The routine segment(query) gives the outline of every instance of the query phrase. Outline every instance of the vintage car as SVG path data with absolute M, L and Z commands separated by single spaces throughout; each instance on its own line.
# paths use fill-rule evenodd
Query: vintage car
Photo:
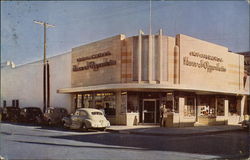
M 68 112 L 65 108 L 61 108 L 57 107 L 59 108 L 49 107 L 51 108 L 48 108 L 44 114 L 44 119 L 46 123 L 46 124 L 50 125 L 54 125 L 61 124 L 62 121 L 61 121 L 64 116 L 65 118 L 68 114 Z
M 243 128 L 244 129 L 249 130 L 250 128 L 250 120 L 244 120 L 241 122 L 240 123 Z
M 4 108 L 0 107 L 0 123 L 2 121 L 3 109 Z
M 3 107 L 2 116 L 2 120 L 5 121 L 10 121 L 17 122 L 20 116 L 20 109 L 19 107 L 7 106 L 5 107 Z
M 23 107 L 25 108 L 21 108 L 20 115 L 20 121 L 23 122 L 37 123 L 39 124 L 43 123 L 44 117 L 43 119 L 43 114 L 40 108 L 36 107 Z
M 97 129 L 104 130 L 108 127 L 110 126 L 110 122 L 106 119 L 102 111 L 98 110 L 99 109 L 85 108 L 80 108 L 82 109 L 77 109 L 75 113 L 67 117 L 65 117 L 62 119 L 63 125 L 64 127 L 68 127 L 72 129 L 82 129 L 86 131 L 89 129 Z

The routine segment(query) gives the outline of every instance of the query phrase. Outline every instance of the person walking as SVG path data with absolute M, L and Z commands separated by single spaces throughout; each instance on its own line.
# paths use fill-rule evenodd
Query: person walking
M 165 105 L 161 105 L 160 110 L 160 127 L 164 127 L 164 119 L 166 115 L 165 112 L 166 114 L 166 109 Z

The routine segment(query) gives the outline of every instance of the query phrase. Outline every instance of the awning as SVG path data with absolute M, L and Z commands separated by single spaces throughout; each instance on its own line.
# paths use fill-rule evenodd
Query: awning
M 103 91 L 113 91 L 117 90 L 134 91 L 157 91 L 161 90 L 163 91 L 172 90 L 187 91 L 194 92 L 198 94 L 219 94 L 217 93 L 224 94 L 243 95 L 248 95 L 250 94 L 246 91 L 242 90 L 238 92 L 234 91 L 224 90 L 216 90 L 204 88 L 198 88 L 200 89 L 194 88 L 193 88 L 183 85 L 177 84 L 179 85 L 167 84 L 157 84 L 139 83 L 141 84 L 135 83 L 118 83 L 114 84 L 107 84 L 91 86 L 83 87 L 64 88 L 60 89 L 57 90 L 58 93 L 66 94 L 84 92 Z

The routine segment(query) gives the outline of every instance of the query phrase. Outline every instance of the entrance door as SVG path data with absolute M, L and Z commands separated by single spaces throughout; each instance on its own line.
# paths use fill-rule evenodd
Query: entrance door
M 144 99 L 143 101 L 142 116 L 142 122 L 145 123 L 156 123 L 156 99 Z

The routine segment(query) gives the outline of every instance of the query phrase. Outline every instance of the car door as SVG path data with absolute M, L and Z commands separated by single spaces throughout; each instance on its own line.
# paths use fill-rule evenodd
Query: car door
M 80 122 L 82 127 L 83 125 L 85 122 L 85 121 L 88 117 L 88 115 L 86 111 L 82 110 L 81 110 L 79 114 L 80 114 L 79 119 L 79 124 Z
M 75 114 L 71 116 L 71 124 L 70 128 L 75 129 L 79 129 L 81 126 L 80 111 L 78 110 L 74 113 Z

